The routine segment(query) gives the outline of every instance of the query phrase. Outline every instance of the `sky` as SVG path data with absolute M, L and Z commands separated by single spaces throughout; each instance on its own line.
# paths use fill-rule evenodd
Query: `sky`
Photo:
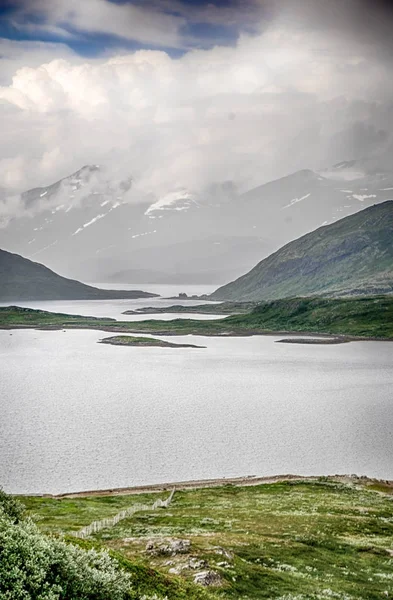
M 393 157 L 393 11 L 391 2 L 355 0 L 170 0 L 1 0 L 0 5 L 0 187 L 3 191 L 0 212 L 16 210 L 14 195 L 33 187 L 47 185 L 87 164 L 102 164 L 113 177 L 133 177 L 137 191 L 161 196 L 181 186 L 199 192 L 216 183 L 231 181 L 241 191 L 302 168 L 320 169 L 341 161 L 376 156 L 389 163 Z

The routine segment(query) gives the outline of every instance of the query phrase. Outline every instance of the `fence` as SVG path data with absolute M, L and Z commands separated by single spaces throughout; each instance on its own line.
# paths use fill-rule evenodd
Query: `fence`
M 74 536 L 83 539 L 103 529 L 113 527 L 122 520 L 127 518 L 138 512 L 155 510 L 158 508 L 167 508 L 172 501 L 175 491 L 175 487 L 166 500 L 158 499 L 151 505 L 143 504 L 136 504 L 133 506 L 123 510 L 115 515 L 114 517 L 107 518 L 99 521 L 95 521 L 79 530 L 73 533 Z

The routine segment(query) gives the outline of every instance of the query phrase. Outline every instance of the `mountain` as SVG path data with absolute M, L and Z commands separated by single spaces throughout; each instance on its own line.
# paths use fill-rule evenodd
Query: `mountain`
M 321 226 L 358 211 L 367 206 L 393 198 L 393 173 L 367 161 L 354 161 L 337 165 L 319 173 L 305 169 L 239 194 L 233 182 L 218 183 L 198 192 L 178 187 L 160 197 L 136 191 L 131 177 L 119 179 L 99 165 L 86 166 L 75 173 L 49 186 L 31 190 L 22 195 L 23 212 L 0 227 L 0 247 L 41 262 L 57 272 L 86 281 L 112 281 L 118 283 L 135 283 L 139 272 L 144 283 L 149 273 L 164 282 L 191 282 L 210 281 L 219 284 L 234 278 L 249 270 L 258 260 L 267 256 L 288 242 Z
M 258 264 L 245 275 L 215 291 L 210 298 L 216 300 L 271 300 L 289 297 L 319 295 L 337 296 L 348 295 L 364 295 L 393 293 L 393 201 L 388 201 L 371 207 L 323 227 L 288 244 Z
M 39 300 L 73 300 L 86 299 L 93 300 L 104 299 L 153 297 L 157 295 L 136 290 L 130 291 L 104 290 L 92 287 L 77 281 L 62 277 L 41 264 L 33 262 L 15 254 L 0 250 L 0 301 L 5 302 Z

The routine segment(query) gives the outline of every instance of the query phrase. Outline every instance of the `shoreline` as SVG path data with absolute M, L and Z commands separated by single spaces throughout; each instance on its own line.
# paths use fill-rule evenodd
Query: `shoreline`
M 116 346 L 129 347 L 137 347 L 182 348 L 205 349 L 205 347 L 192 344 L 171 343 L 157 338 L 139 337 L 128 335 L 122 335 L 118 336 L 113 336 L 104 338 L 99 340 L 98 343 Z
M 173 490 L 182 491 L 223 487 L 228 485 L 238 487 L 246 487 L 287 482 L 309 482 L 328 481 L 334 483 L 347 483 L 369 485 L 378 484 L 393 492 L 393 480 L 381 479 L 365 476 L 336 474 L 326 476 L 285 474 L 281 475 L 263 476 L 259 477 L 253 475 L 236 477 L 204 479 L 172 482 L 125 487 L 60 493 L 58 494 L 38 493 L 32 494 L 14 494 L 14 496 L 24 497 L 28 496 L 46 498 L 58 499 L 129 495 L 136 495 L 150 493 L 159 493 Z
M 299 336 L 310 336 L 323 338 L 342 339 L 346 342 L 366 341 L 389 342 L 393 342 L 393 338 L 368 337 L 362 336 L 355 336 L 344 334 L 334 334 L 311 331 L 307 331 L 281 330 L 277 331 L 242 330 L 217 333 L 219 332 L 205 332 L 201 333 L 197 332 L 190 333 L 186 333 L 170 331 L 155 331 L 135 330 L 116 327 L 78 325 L 74 326 L 72 324 L 40 326 L 34 324 L 30 325 L 26 324 L 21 325 L 15 324 L 10 325 L 0 325 L 0 330 L 23 330 L 32 329 L 38 331 L 92 330 L 112 333 L 116 333 L 120 335 L 135 335 L 140 334 L 165 337 L 183 337 L 191 335 L 198 337 L 211 337 L 224 338 L 229 337 L 233 338 L 240 337 L 267 336 L 271 336 L 275 337 L 284 335 Z

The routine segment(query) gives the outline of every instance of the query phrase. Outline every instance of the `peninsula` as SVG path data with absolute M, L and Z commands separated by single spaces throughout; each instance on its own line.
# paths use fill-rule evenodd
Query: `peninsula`
M 100 318 L 63 314 L 12 306 L 0 308 L 0 329 L 23 329 L 30 328 L 55 330 L 62 329 L 93 329 L 121 334 L 141 333 L 164 336 L 178 335 L 225 336 L 237 337 L 255 335 L 299 333 L 304 334 L 342 336 L 353 339 L 368 339 L 393 340 L 393 296 L 374 296 L 350 298 L 293 298 L 261 303 L 249 312 L 215 320 L 176 319 L 169 321 L 152 320 L 140 321 L 118 321 L 108 318 Z

